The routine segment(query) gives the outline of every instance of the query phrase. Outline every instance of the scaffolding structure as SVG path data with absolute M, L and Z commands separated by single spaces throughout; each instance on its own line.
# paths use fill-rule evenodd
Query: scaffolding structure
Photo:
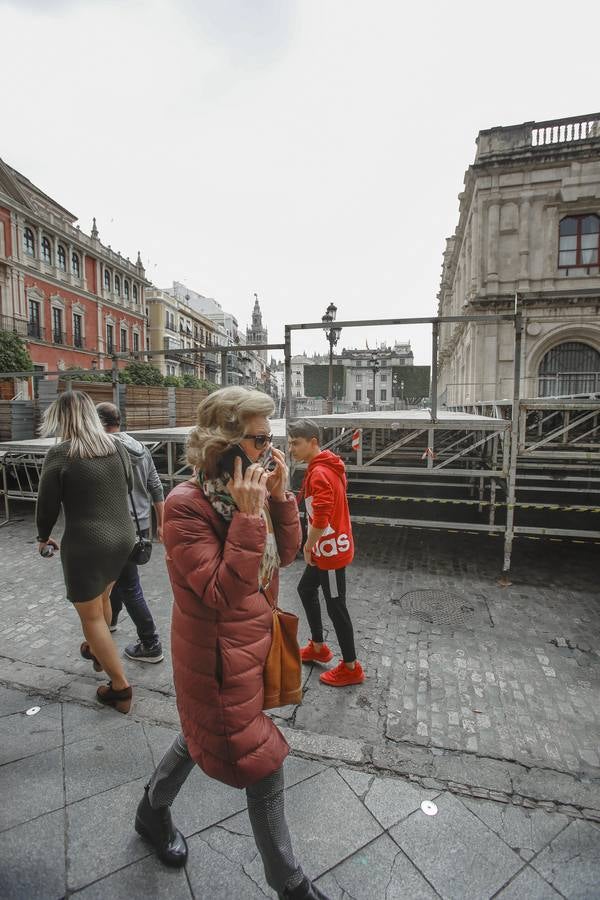
M 333 449 L 345 459 L 349 478 L 349 497 L 353 522 L 364 524 L 474 531 L 503 537 L 502 578 L 508 582 L 514 536 L 600 541 L 600 396 L 526 399 L 519 397 L 522 319 L 517 301 L 514 314 L 348 321 L 336 323 L 340 328 L 428 324 L 432 327 L 431 408 L 425 409 L 316 416 L 325 436 L 323 446 Z M 478 404 L 455 410 L 438 410 L 437 389 L 438 334 L 442 323 L 463 321 L 510 322 L 514 325 L 514 387 L 512 399 Z M 35 440 L 0 444 L 4 505 L 8 520 L 10 499 L 35 500 L 43 460 L 51 441 Z M 191 476 L 183 454 L 188 427 L 137 430 L 131 434 L 148 445 L 167 490 Z M 291 398 L 292 331 L 323 328 L 323 322 L 286 325 L 284 345 L 263 345 L 285 350 L 286 398 Z M 287 425 L 292 416 L 288 401 L 285 420 L 272 421 L 275 446 L 287 450 Z M 297 482 L 302 466 L 291 466 Z

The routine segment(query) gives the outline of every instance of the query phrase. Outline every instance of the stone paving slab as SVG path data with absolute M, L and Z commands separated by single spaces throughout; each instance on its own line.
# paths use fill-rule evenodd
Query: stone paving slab
M 506 804 L 459 799 L 447 792 L 428 791 L 404 778 L 383 777 L 356 765 L 351 767 L 292 756 L 286 760 L 286 809 L 297 857 L 333 900 L 386 900 L 460 896 L 475 900 L 490 900 L 494 896 L 512 898 L 591 897 L 598 882 L 599 827 L 554 813 L 507 808 Z M 135 810 L 150 771 L 140 777 L 135 753 L 123 753 L 122 736 L 130 732 L 132 745 L 151 769 L 173 739 L 175 730 L 127 719 L 110 710 L 75 709 L 71 701 L 62 701 L 62 719 L 72 725 L 64 746 L 65 756 L 78 748 L 78 765 L 83 775 L 86 753 L 93 771 L 96 752 L 102 756 L 102 772 L 118 771 L 123 783 L 108 788 L 101 778 L 92 796 L 70 802 L 61 785 L 65 773 L 61 764 L 63 748 L 47 749 L 0 766 L 0 789 L 8 815 L 0 840 L 0 896 L 22 900 L 61 900 L 66 896 L 136 900 L 153 896 L 185 900 L 243 900 L 275 896 L 267 886 L 245 808 L 245 792 L 232 790 L 194 770 L 173 806 L 175 820 L 189 836 L 190 857 L 185 871 L 171 872 L 159 864 L 149 846 L 132 830 Z M 420 808 L 420 800 L 434 796 L 439 809 L 437 817 L 426 817 Z M 58 803 L 59 808 L 47 813 L 48 803 Z M 25 709 L 29 699 L 23 692 L 21 709 Z M 120 724 L 111 730 L 109 718 Z M 93 750 L 96 740 L 103 752 Z
M 63 808 L 26 822 L 0 834 L 0 897 L 4 900 L 56 900 L 64 897 L 66 888 L 65 853 L 65 812 Z
M 576 821 L 571 823 L 532 861 L 532 865 L 542 877 L 564 896 L 576 898 L 580 900 L 596 900 L 600 894 L 600 828 L 589 822 Z
M 349 898 L 381 898 L 387 900 L 435 900 L 439 895 L 392 839 L 385 833 L 318 879 L 316 884 L 333 900 L 349 900 Z
M 143 896 L 147 898 L 160 898 L 160 900 L 192 900 L 193 897 L 185 870 L 173 870 L 163 865 L 156 859 L 151 857 L 134 863 L 70 895 L 78 900 L 129 900 L 140 895 L 143 888 Z
M 454 900 L 478 897 L 491 896 L 523 867 L 523 862 L 502 840 L 487 829 L 483 829 L 479 820 L 454 796 L 446 795 L 437 799 L 438 815 L 429 817 L 417 812 L 391 829 L 389 834 L 413 863 L 442 897 Z
M 0 832 L 53 811 L 63 808 L 65 803 L 62 751 L 59 747 L 0 766 Z

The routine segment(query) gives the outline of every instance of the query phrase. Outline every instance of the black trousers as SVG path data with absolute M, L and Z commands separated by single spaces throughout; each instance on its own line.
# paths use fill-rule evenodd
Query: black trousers
M 353 627 L 346 603 L 346 567 L 335 570 L 322 570 L 314 566 L 307 566 L 297 588 L 308 620 L 312 640 L 317 643 L 323 643 L 323 633 L 319 590 L 319 586 L 323 590 L 328 614 L 332 622 L 341 651 L 344 662 L 353 662 L 356 658 Z

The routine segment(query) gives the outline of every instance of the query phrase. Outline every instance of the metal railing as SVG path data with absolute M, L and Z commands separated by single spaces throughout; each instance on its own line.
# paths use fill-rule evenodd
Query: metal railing
M 52 343 L 57 344 L 64 345 L 66 342 L 66 335 L 64 331 L 60 331 L 53 329 L 52 334 Z
M 13 332 L 24 336 L 27 332 L 27 324 L 25 320 L 3 315 L 0 318 L 0 330 Z

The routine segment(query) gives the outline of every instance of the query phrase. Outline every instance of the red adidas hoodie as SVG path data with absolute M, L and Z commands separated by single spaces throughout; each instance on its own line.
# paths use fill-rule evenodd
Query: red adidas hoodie
M 311 551 L 312 560 L 319 569 L 334 570 L 347 566 L 352 562 L 354 555 L 354 545 L 347 498 L 347 479 L 344 462 L 340 457 L 328 450 L 323 450 L 308 465 L 303 484 L 304 497 L 309 524 L 319 529 L 326 529 Z

